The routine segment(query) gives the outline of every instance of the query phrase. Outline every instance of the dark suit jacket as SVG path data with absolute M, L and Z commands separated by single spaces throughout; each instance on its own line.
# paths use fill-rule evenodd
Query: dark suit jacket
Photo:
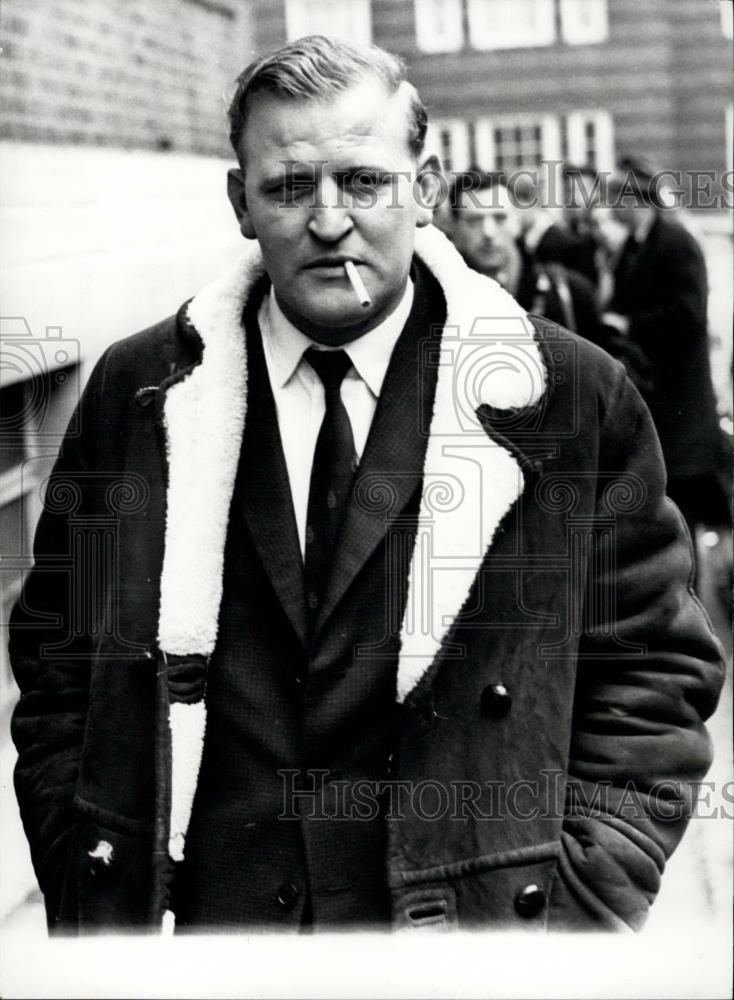
M 671 477 L 711 476 L 716 474 L 721 453 L 715 399 L 711 376 L 707 330 L 707 279 L 704 259 L 698 244 L 684 227 L 659 214 L 642 246 L 634 251 L 628 242 L 617 266 L 613 299 L 608 308 L 630 318 L 629 340 L 640 353 L 643 379 L 649 386 L 646 396 L 661 442 L 668 472 Z
M 607 343 L 598 308 L 594 288 L 586 278 L 553 259 L 541 260 L 539 256 L 531 254 L 521 247 L 522 268 L 516 297 L 519 303 L 526 309 L 552 322 L 570 329 L 606 350 Z M 566 293 L 570 301 L 566 301 Z
M 569 232 L 558 224 L 554 223 L 546 229 L 535 248 L 534 257 L 537 262 L 542 263 L 555 262 L 571 268 L 577 248 L 576 238 Z
M 679 515 L 664 498 L 664 471 L 650 416 L 618 364 L 579 337 L 528 321 L 515 302 L 493 283 L 470 271 L 440 233 L 420 232 L 416 253 L 440 284 L 448 310 L 439 353 L 430 337 L 413 363 L 419 400 L 414 418 L 390 420 L 391 438 L 425 443 L 414 545 L 405 551 L 404 608 L 386 626 L 386 641 L 398 647 L 394 676 L 397 724 L 391 775 L 407 789 L 386 816 L 386 881 L 394 926 L 639 928 L 657 891 L 666 859 L 682 835 L 712 749 L 702 721 L 713 711 L 724 674 L 719 648 L 690 589 L 691 552 Z M 248 370 L 241 311 L 263 270 L 257 248 L 174 317 L 109 349 L 92 375 L 80 406 L 80 432 L 65 439 L 36 538 L 36 564 L 12 617 L 11 659 L 22 696 L 13 719 L 18 797 L 50 924 L 84 931 L 127 925 L 161 927 L 173 870 L 182 864 L 201 765 L 207 711 L 206 672 L 219 635 L 224 556 L 246 412 Z M 335 637 L 332 648 L 349 649 L 351 615 L 370 615 L 370 604 L 353 605 L 371 556 L 393 536 L 417 471 L 389 464 L 362 486 L 352 541 L 341 552 L 320 626 Z M 259 552 L 281 614 L 282 641 L 296 648 L 300 617 L 293 614 L 294 573 L 271 572 L 277 561 L 298 565 L 266 518 L 267 498 L 256 493 Z M 242 670 L 260 668 L 246 633 L 240 636 Z M 424 372 L 435 375 L 435 399 L 424 424 Z M 277 732 L 282 705 L 264 708 Z M 222 846 L 215 826 L 208 850 Z
M 588 280 L 594 289 L 598 289 L 600 276 L 597 261 L 597 253 L 599 249 L 599 245 L 593 233 L 584 226 L 577 230 L 571 230 L 570 234 L 574 241 L 574 245 L 567 255 L 566 266 L 580 274 Z

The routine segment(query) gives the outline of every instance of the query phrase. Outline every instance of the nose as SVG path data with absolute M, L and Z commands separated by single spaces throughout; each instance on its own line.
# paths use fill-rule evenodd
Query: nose
M 497 230 L 497 224 L 495 220 L 492 216 L 486 216 L 483 221 L 483 234 L 486 239 L 492 240 L 495 238 Z
M 339 241 L 353 229 L 354 225 L 344 192 L 336 183 L 332 177 L 324 176 L 311 208 L 308 224 L 309 232 L 319 240 L 326 243 L 335 243 Z

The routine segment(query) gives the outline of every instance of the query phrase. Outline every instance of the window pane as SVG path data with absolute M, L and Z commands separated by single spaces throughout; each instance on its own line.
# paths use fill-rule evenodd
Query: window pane
M 468 11 L 470 38 L 472 46 L 482 49 L 530 47 L 552 44 L 555 39 L 555 21 L 553 0 L 468 0 Z
M 721 15 L 721 24 L 724 37 L 730 39 L 734 38 L 734 5 L 731 0 L 719 0 Z
M 458 51 L 463 45 L 463 32 L 461 0 L 414 0 L 414 8 L 416 31 L 416 40 L 418 48 L 426 52 Z
M 358 43 L 371 43 L 371 17 L 370 0 L 350 0 L 346 3 L 341 0 L 286 0 L 286 33 L 289 41 L 310 34 L 321 34 L 331 37 Z
M 536 168 L 543 162 L 550 118 L 545 118 L 536 120 L 528 119 L 519 122 L 514 118 L 505 121 L 482 119 L 481 126 L 491 138 L 492 157 L 488 167 L 492 169 L 511 171 L 527 168 Z
M 567 159 L 573 164 L 591 166 L 601 170 L 611 169 L 614 163 L 613 138 L 613 125 L 611 117 L 606 111 L 600 110 L 570 112 L 566 120 L 566 129 L 568 138 Z
M 426 155 L 436 155 L 440 157 L 443 169 L 447 171 L 459 171 L 467 169 L 469 162 L 469 140 L 467 122 L 460 118 L 431 119 L 428 126 L 425 149 Z
M 603 42 L 608 38 L 608 21 L 607 0 L 561 0 L 561 19 L 563 40 L 570 44 L 589 44 Z

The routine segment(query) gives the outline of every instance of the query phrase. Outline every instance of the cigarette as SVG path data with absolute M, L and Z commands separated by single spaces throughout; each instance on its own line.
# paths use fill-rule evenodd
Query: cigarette
M 355 265 L 352 260 L 347 260 L 344 264 L 346 274 L 352 286 L 353 290 L 361 305 L 366 308 L 371 304 L 371 298 Z

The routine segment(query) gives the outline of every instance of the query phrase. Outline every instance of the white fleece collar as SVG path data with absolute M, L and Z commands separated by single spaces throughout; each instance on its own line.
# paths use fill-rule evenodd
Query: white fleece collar
M 491 440 L 478 420 L 477 409 L 484 404 L 496 409 L 523 408 L 537 404 L 546 388 L 545 369 L 528 316 L 515 300 L 494 281 L 469 269 L 449 241 L 433 227 L 419 232 L 415 250 L 441 285 L 447 304 L 447 315 L 442 337 L 435 400 L 424 465 L 424 477 L 415 547 L 410 570 L 407 602 L 402 625 L 397 680 L 397 701 L 404 701 L 432 663 L 467 598 L 501 520 L 521 494 L 525 482 L 518 462 L 508 451 Z
M 436 656 L 464 604 L 501 520 L 523 491 L 523 478 L 517 459 L 487 436 L 476 415 L 482 403 L 496 409 L 523 408 L 538 403 L 545 389 L 545 370 L 527 314 L 497 283 L 470 270 L 448 240 L 432 226 L 417 232 L 416 253 L 440 283 L 447 304 L 434 406 L 426 454 L 416 542 L 411 563 L 397 674 L 397 698 L 401 702 L 415 687 Z M 201 362 L 168 390 L 164 405 L 168 461 L 167 509 L 159 617 L 159 646 L 164 654 L 209 656 L 215 648 L 222 591 L 225 543 L 247 405 L 247 364 L 242 312 L 253 287 L 264 271 L 260 248 L 253 242 L 239 262 L 190 301 L 187 316 L 204 344 Z M 174 860 L 181 860 L 200 766 L 206 720 L 204 701 L 188 705 L 172 704 L 170 714 L 172 769 L 169 852 Z
M 445 634 L 489 545 L 500 518 L 523 489 L 517 461 L 490 441 L 475 415 L 482 402 L 498 409 L 527 407 L 538 402 L 545 389 L 545 371 L 526 312 L 496 282 L 469 269 L 450 242 L 433 225 L 417 231 L 416 252 L 440 284 L 448 305 L 433 418 L 426 456 L 419 532 L 431 528 L 434 554 L 455 562 L 452 584 L 438 587 L 436 610 L 442 615 L 429 626 L 434 641 L 419 643 L 427 656 L 437 651 L 437 633 Z M 201 363 L 168 391 L 165 406 L 169 467 L 166 532 L 159 623 L 159 645 L 165 652 L 212 654 L 216 640 L 228 515 L 239 457 L 247 400 L 247 364 L 241 315 L 253 286 L 265 272 L 259 245 L 252 241 L 242 259 L 190 301 L 187 316 L 204 343 Z M 449 509 L 435 503 L 436 490 L 445 475 L 452 486 L 476 497 L 476 518 L 470 523 L 465 505 Z M 399 690 L 404 696 L 417 678 L 418 669 L 401 660 Z M 404 623 L 402 644 L 406 657 L 413 655 L 418 635 Z M 411 592 L 422 585 L 414 556 L 410 585 Z

